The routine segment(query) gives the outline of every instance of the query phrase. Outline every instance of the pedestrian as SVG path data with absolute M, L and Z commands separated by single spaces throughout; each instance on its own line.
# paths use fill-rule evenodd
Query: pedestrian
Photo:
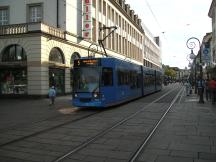
M 50 99 L 50 105 L 54 105 L 55 103 L 56 91 L 54 86 L 51 86 L 49 90 L 48 95 Z
M 205 84 L 203 79 L 199 78 L 199 80 L 197 81 L 198 95 L 202 95 L 204 91 L 204 86 Z
M 205 91 L 206 101 L 208 101 L 211 97 L 210 89 L 209 84 L 210 81 L 208 77 L 205 81 Z
M 212 78 L 212 79 L 209 83 L 209 84 L 211 91 L 211 96 L 212 104 L 215 104 L 216 100 L 216 78 Z
M 185 84 L 186 91 L 186 95 L 189 96 L 191 88 L 191 86 L 188 80 L 187 80 Z

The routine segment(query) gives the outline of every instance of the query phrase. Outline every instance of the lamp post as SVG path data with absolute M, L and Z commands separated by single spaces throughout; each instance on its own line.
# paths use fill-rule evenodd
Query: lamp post
M 196 58 L 195 56 L 194 63 L 194 67 L 195 73 L 194 71 L 195 75 L 194 73 L 195 81 L 195 94 L 197 94 L 197 88 L 196 84 L 197 76 L 197 65 Z
M 193 52 L 194 47 L 195 48 L 197 43 L 195 42 L 198 42 L 199 53 L 200 59 L 200 86 L 202 87 L 198 87 L 199 89 L 199 103 L 204 103 L 203 96 L 204 87 L 203 86 L 203 79 L 202 64 L 201 48 L 201 45 L 199 39 L 195 37 L 192 37 L 188 39 L 186 43 L 187 47 L 191 50 L 190 58 L 193 59 L 197 58 L 196 57 Z M 196 79 L 195 81 L 195 86 L 196 84 Z M 196 65 L 196 61 L 195 59 L 195 63 Z

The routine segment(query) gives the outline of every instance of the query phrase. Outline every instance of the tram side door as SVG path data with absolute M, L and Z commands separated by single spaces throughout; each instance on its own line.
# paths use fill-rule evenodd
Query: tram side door
M 101 85 L 101 89 L 100 89 L 102 94 L 104 95 L 105 101 L 107 103 L 114 101 L 115 97 L 113 93 L 114 91 L 114 85 L 113 87 L 114 83 L 113 70 L 113 68 L 109 67 L 103 67 L 102 70 Z

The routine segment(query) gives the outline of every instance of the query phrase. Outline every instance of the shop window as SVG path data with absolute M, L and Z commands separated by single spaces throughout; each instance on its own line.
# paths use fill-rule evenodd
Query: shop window
M 27 94 L 27 68 L 9 68 L 5 69 L 0 69 L 0 95 L 9 94 Z
M 2 62 L 7 62 L 22 61 L 26 61 L 27 59 L 27 58 L 26 54 L 24 50 L 21 46 L 17 45 L 11 45 L 9 46 L 3 51 L 2 56 Z
M 62 53 L 60 49 L 58 48 L 53 48 L 50 53 L 49 60 L 50 61 L 59 63 L 64 64 L 64 58 Z

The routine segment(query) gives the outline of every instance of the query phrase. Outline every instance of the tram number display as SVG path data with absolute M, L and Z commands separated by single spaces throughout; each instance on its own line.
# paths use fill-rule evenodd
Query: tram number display
M 99 66 L 100 65 L 100 61 L 97 59 L 85 59 L 81 60 L 83 59 L 77 59 L 79 60 L 74 60 L 74 67 L 85 66 Z

